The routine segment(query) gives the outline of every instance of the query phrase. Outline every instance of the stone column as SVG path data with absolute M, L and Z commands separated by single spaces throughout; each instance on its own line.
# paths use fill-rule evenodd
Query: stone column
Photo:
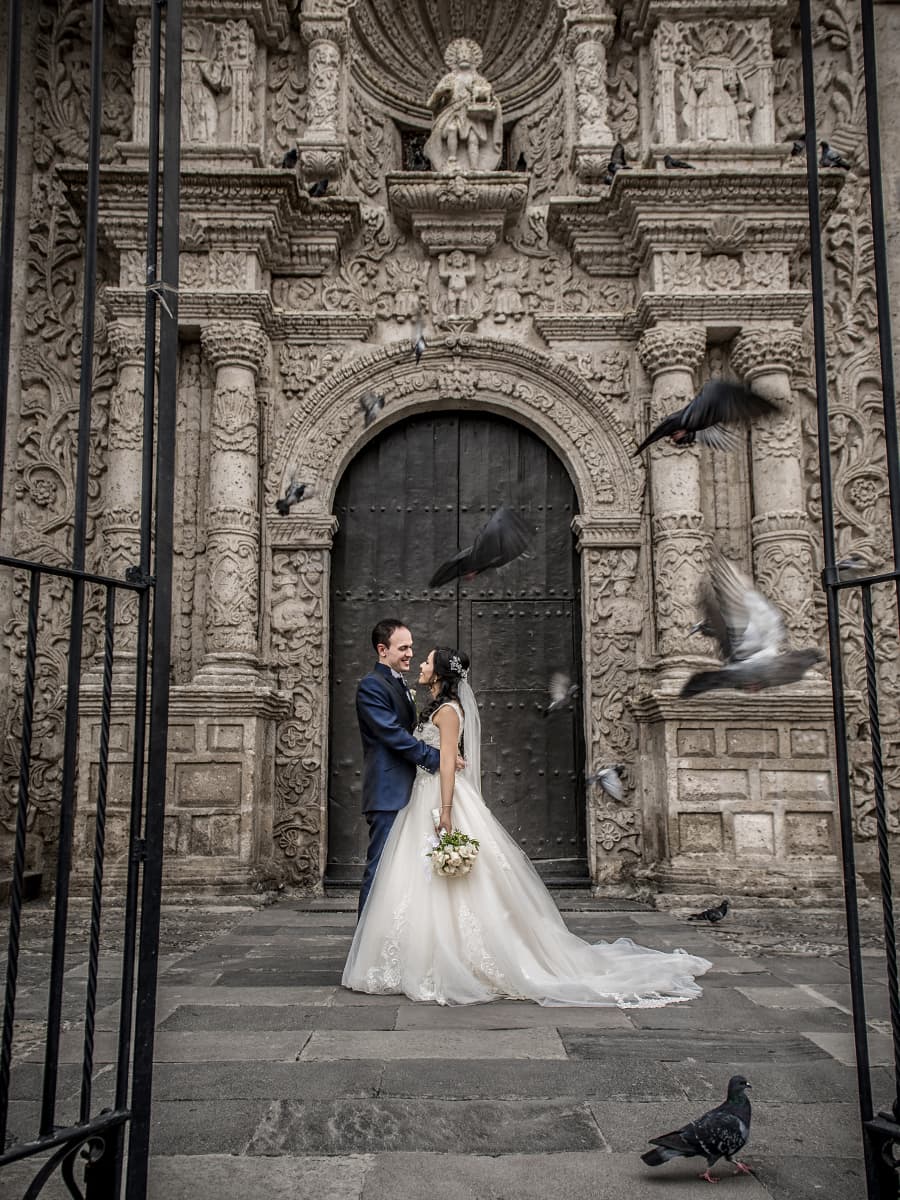
M 651 489 L 657 651 L 664 675 L 683 675 L 691 657 L 685 655 L 687 631 L 696 620 L 697 592 L 706 567 L 708 536 L 705 530 L 701 505 L 700 455 L 697 446 L 676 447 L 666 439 L 652 445 L 649 454 Z M 688 402 L 695 393 L 694 372 L 705 355 L 706 339 L 703 327 L 668 325 L 647 330 L 637 346 L 640 359 L 652 382 L 651 427 Z
M 347 34 L 345 17 L 317 13 L 318 4 L 305 4 L 300 24 L 301 36 L 308 48 L 307 125 L 299 143 L 301 169 L 305 178 L 311 180 L 317 177 L 335 178 L 342 172 L 346 151 L 346 68 L 342 53 Z
M 567 14 L 566 63 L 569 90 L 575 123 L 572 158 L 572 167 L 579 181 L 586 183 L 605 174 L 615 137 L 608 124 L 607 63 L 607 48 L 613 37 L 615 18 L 610 6 L 602 2 L 598 4 L 576 4 Z
M 128 567 L 139 565 L 143 429 L 144 326 L 135 322 L 113 321 L 108 328 L 109 345 L 117 365 L 117 382 L 111 398 L 108 432 L 107 468 L 103 525 L 104 567 L 110 575 L 123 578 Z M 130 670 L 136 656 L 137 634 L 137 599 L 135 593 L 120 591 L 116 598 L 115 633 L 115 664 L 117 669 Z
M 813 536 L 806 511 L 801 456 L 801 435 L 799 418 L 793 400 L 790 378 L 801 351 L 801 334 L 793 327 L 746 329 L 733 340 L 730 365 L 756 392 L 780 404 L 780 414 L 753 423 L 751 434 L 753 508 L 752 531 L 754 573 L 761 590 L 780 605 L 796 643 L 809 645 L 815 634 L 813 599 L 815 589 Z
M 248 322 L 223 322 L 207 326 L 202 332 L 202 348 L 216 375 L 210 427 L 210 448 L 206 551 L 206 634 L 205 657 L 201 673 L 239 677 L 255 676 L 258 670 L 260 541 L 258 499 L 259 422 L 255 380 L 268 352 L 268 339 L 256 324 Z

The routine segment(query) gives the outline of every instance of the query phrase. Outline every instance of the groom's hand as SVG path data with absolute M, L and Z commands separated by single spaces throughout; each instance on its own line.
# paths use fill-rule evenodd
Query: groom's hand
M 458 772 L 465 769 L 466 765 L 467 765 L 465 759 L 457 753 L 456 764 L 456 771 Z

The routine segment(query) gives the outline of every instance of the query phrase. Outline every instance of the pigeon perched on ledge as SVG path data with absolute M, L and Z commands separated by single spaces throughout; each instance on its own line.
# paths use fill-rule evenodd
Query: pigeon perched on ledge
M 724 919 L 729 910 L 729 901 L 727 898 L 722 900 L 720 904 L 690 915 L 687 919 L 693 921 L 705 920 L 711 924 L 715 924 Z
M 648 1140 L 656 1148 L 643 1154 L 641 1158 L 646 1165 L 654 1167 L 676 1158 L 700 1156 L 706 1159 L 708 1169 L 698 1177 L 712 1183 L 719 1181 L 709 1173 L 711 1168 L 722 1157 L 736 1166 L 736 1173 L 751 1174 L 751 1168 L 734 1157 L 743 1149 L 749 1138 L 751 1118 L 751 1106 L 745 1090 L 751 1086 L 744 1076 L 739 1074 L 730 1077 L 726 1101 L 678 1130 Z

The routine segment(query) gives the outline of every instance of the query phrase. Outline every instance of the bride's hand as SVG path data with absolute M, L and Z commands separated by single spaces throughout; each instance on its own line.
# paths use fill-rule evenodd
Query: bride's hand
M 457 753 L 456 764 L 456 768 L 457 772 L 464 770 L 467 764 L 465 759 Z

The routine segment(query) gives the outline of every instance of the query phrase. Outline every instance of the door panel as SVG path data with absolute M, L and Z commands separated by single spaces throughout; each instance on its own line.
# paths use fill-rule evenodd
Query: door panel
M 472 656 L 471 682 L 478 696 L 483 725 L 483 782 L 486 802 L 544 875 L 586 875 L 580 706 L 545 719 L 548 678 L 556 669 L 577 678 L 580 650 L 577 568 L 570 525 L 576 508 L 574 490 L 562 464 L 536 436 L 511 422 L 483 414 L 435 415 L 404 421 L 368 446 L 349 467 L 338 490 L 334 508 L 340 522 L 333 555 L 328 879 L 358 882 L 365 858 L 367 827 L 361 813 L 361 748 L 354 707 L 355 685 L 375 660 L 368 634 L 378 619 L 393 615 L 408 622 L 414 636 L 413 682 L 421 660 L 435 644 L 459 645 Z M 527 557 L 485 575 L 432 590 L 426 584 L 437 565 L 465 546 L 500 503 L 516 506 L 536 532 Z

